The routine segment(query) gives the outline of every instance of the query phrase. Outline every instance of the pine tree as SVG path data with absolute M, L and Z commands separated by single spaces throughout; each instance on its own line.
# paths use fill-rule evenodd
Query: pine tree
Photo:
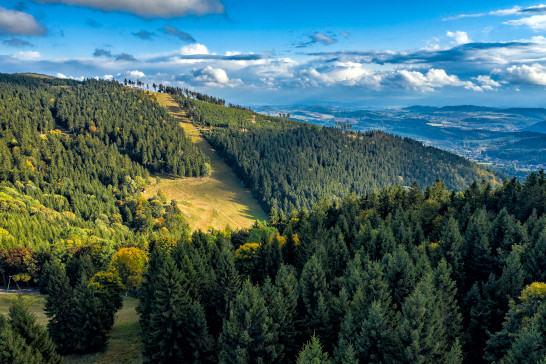
M 461 236 L 457 222 L 453 217 L 449 217 L 444 223 L 440 235 L 440 247 L 442 254 L 442 256 L 451 267 L 453 271 L 453 276 L 456 281 L 459 295 L 462 291 L 464 280 L 464 262 L 462 256 L 463 237 Z
M 445 350 L 447 351 L 461 335 L 462 325 L 462 317 L 459 311 L 456 298 L 457 294 L 457 289 L 454 282 L 451 277 L 451 273 L 452 271 L 444 259 L 442 259 L 433 273 L 433 282 L 437 298 L 437 302 L 440 312 L 440 317 L 444 330 Z
M 144 273 L 139 298 L 139 302 L 137 308 L 137 312 L 139 313 L 142 336 L 143 348 L 143 354 L 145 358 L 150 356 L 155 344 L 152 340 L 151 329 L 151 315 L 155 308 L 155 281 L 162 263 L 165 257 L 165 253 L 161 249 L 156 247 L 152 251 L 147 271 Z
M 463 355 L 462 348 L 460 344 L 458 337 L 453 344 L 450 351 L 447 353 L 444 362 L 446 364 L 462 364 L 463 360 Z
M 472 282 L 476 281 L 481 282 L 485 281 L 488 277 L 492 265 L 491 248 L 489 240 L 490 230 L 490 223 L 486 209 L 479 209 L 473 216 L 468 225 L 465 235 L 465 242 L 463 248 L 466 270 L 466 279 L 467 287 L 470 287 Z
M 227 320 L 229 312 L 229 305 L 236 296 L 241 285 L 240 279 L 234 264 L 233 255 L 226 247 L 219 248 L 215 257 L 212 261 L 214 266 L 215 277 L 214 288 L 211 299 L 217 313 L 217 317 L 208 317 L 211 331 L 216 335 L 220 334 L 223 320 Z
M 323 352 L 321 344 L 318 338 L 314 334 L 308 343 L 303 347 L 298 356 L 296 364 L 328 364 L 331 362 L 328 357 L 327 353 Z
M 16 302 L 10 307 L 9 314 L 9 322 L 14 334 L 18 335 L 25 340 L 26 344 L 34 354 L 34 356 L 40 356 L 44 364 L 49 364 L 60 363 L 61 357 L 57 354 L 55 346 L 50 338 L 46 329 L 37 323 L 34 314 L 30 313 L 22 301 L 22 296 L 19 296 Z
M 0 363 L 21 364 L 42 364 L 42 359 L 40 355 L 33 355 L 32 348 L 27 345 L 24 338 L 15 333 L 12 329 L 4 315 L 0 315 Z
M 393 322 L 388 318 L 392 315 L 388 313 L 389 308 L 384 306 L 380 301 L 373 301 L 368 311 L 367 319 L 361 323 L 360 335 L 356 336 L 355 349 L 360 362 L 367 363 L 395 363 L 395 345 L 396 341 Z
M 191 298 L 188 293 L 187 285 L 181 273 L 178 269 L 173 259 L 170 255 L 165 255 L 159 264 L 156 271 L 157 274 L 154 281 L 154 288 L 148 328 L 149 332 L 146 336 L 144 344 L 144 354 L 148 362 L 176 362 L 187 360 L 190 355 L 183 352 L 183 331 L 184 319 L 189 309 L 192 302 Z
M 68 343 L 72 337 L 72 333 L 70 325 L 70 319 L 72 299 L 72 288 L 65 272 L 58 261 L 56 261 L 50 264 L 50 273 L 47 288 L 48 295 L 46 299 L 45 308 L 46 314 L 50 319 L 47 326 L 50 336 L 57 346 L 58 352 L 65 353 L 71 349 Z
M 214 338 L 209 334 L 205 312 L 202 306 L 199 302 L 193 302 L 186 316 L 184 327 L 184 344 L 183 349 L 185 356 L 184 363 L 208 362 L 213 362 Z
M 546 228 L 539 234 L 538 240 L 531 239 L 525 247 L 525 251 L 523 254 L 523 264 L 528 282 L 546 282 Z
M 79 280 L 73 292 L 71 305 L 70 318 L 70 327 L 72 336 L 68 342 L 70 346 L 71 351 L 79 353 L 85 353 L 97 351 L 105 348 L 108 341 L 107 334 L 109 329 L 107 316 L 112 315 L 113 317 L 114 312 L 104 312 L 105 308 L 101 301 L 95 294 L 96 288 L 90 284 L 84 274 Z
M 384 268 L 385 276 L 389 283 L 392 297 L 397 306 L 401 307 L 402 303 L 415 287 L 416 282 L 415 269 L 409 255 L 406 251 L 403 246 L 400 245 L 395 248 L 393 255 L 389 254 L 384 257 L 382 261 Z
M 279 333 L 277 337 L 277 345 L 282 346 L 286 362 L 293 362 L 297 353 L 298 348 L 296 341 L 297 332 L 296 328 L 298 293 L 298 282 L 291 267 L 282 264 L 277 274 L 275 281 L 275 285 L 277 289 L 277 293 L 275 303 L 276 307 L 269 312 L 273 320 L 278 322 L 278 327 Z M 282 361 L 283 357 L 279 355 L 279 359 Z
M 223 330 L 219 340 L 219 363 L 266 363 L 274 361 L 276 357 L 275 347 L 273 345 L 273 337 L 270 331 L 271 321 L 263 298 L 258 287 L 254 286 L 248 279 L 244 283 L 239 294 L 232 302 L 230 308 L 230 315 L 228 320 L 224 322 Z
M 310 258 L 304 267 L 300 279 L 300 292 L 304 310 L 303 315 L 304 319 L 305 334 L 310 335 L 314 333 L 326 343 L 331 339 L 329 309 L 327 302 L 329 295 L 328 287 L 324 270 L 317 253 Z
M 437 304 L 437 300 L 431 274 L 422 278 L 412 293 L 407 298 L 402 307 L 402 313 L 398 330 L 398 341 L 399 345 L 398 352 L 402 355 L 399 360 L 406 362 L 423 363 L 439 362 L 445 352 L 445 342 L 443 339 L 445 332 L 440 313 L 440 310 Z
M 358 363 L 357 354 L 352 343 L 349 343 L 346 347 L 341 357 L 335 361 L 341 364 L 351 364 Z

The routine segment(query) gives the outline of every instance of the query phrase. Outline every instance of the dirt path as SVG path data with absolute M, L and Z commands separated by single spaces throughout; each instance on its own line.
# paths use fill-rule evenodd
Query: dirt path
M 256 219 L 265 220 L 267 216 L 249 190 L 243 186 L 241 182 L 233 171 L 217 154 L 195 125 L 190 122 L 185 113 L 169 95 L 165 94 L 154 93 L 159 103 L 168 109 L 195 144 L 210 158 L 212 170 L 211 176 L 204 178 L 185 178 L 175 179 L 161 178 L 160 183 L 147 189 L 145 197 L 153 196 L 159 190 L 163 191 L 169 200 L 173 199 L 179 202 L 179 206 L 184 213 L 192 229 L 208 230 L 209 228 L 222 229 L 229 225 L 232 228 L 239 228 L 250 227 Z

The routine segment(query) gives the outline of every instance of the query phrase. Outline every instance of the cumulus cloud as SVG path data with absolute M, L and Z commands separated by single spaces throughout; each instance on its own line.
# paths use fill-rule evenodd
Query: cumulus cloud
M 128 71 L 124 74 L 127 74 L 125 75 L 131 78 L 142 78 L 146 76 L 144 73 L 138 70 L 130 70 L 132 71 Z
M 31 43 L 25 40 L 17 38 L 10 38 L 12 39 L 5 40 L 4 39 L 3 44 L 14 47 L 22 47 L 33 46 Z
M 441 88 L 446 86 L 463 87 L 475 91 L 482 91 L 482 88 L 469 81 L 460 80 L 458 76 L 447 74 L 445 70 L 432 68 L 425 73 L 422 73 L 417 71 L 405 70 L 397 70 L 387 76 L 387 83 L 405 88 L 414 91 L 429 92 L 433 91 L 437 88 Z
M 102 78 L 105 80 L 113 80 L 114 78 L 114 76 L 109 74 L 104 74 Z
M 224 7 L 219 0 L 39 0 L 40 2 L 49 3 L 59 3 L 93 8 L 108 12 L 115 11 L 120 11 L 129 13 L 146 18 L 172 18 L 181 16 L 192 15 L 221 14 L 225 11 Z
M 479 76 L 475 78 L 477 82 L 483 90 L 491 91 L 502 86 L 500 83 L 492 79 L 491 76 L 487 75 L 479 75 Z
M 183 47 L 180 50 L 180 54 L 183 55 L 200 55 L 209 54 L 209 52 L 206 46 L 202 44 L 198 43 L 194 43 Z
M 205 68 L 194 71 L 194 81 L 205 83 L 209 83 L 228 84 L 230 80 L 227 75 L 226 71 L 220 68 L 214 68 L 210 66 L 205 67 Z
M 303 85 L 316 87 L 321 86 L 343 85 L 344 86 L 363 86 L 376 89 L 379 88 L 382 77 L 380 74 L 367 69 L 361 63 L 347 62 L 335 62 L 325 67 L 313 67 L 305 68 L 299 71 L 298 75 Z
M 504 70 L 495 70 L 495 73 L 499 73 L 503 77 L 509 82 L 513 84 L 535 85 L 546 86 L 546 66 L 537 63 L 530 65 L 515 65 L 511 66 Z
M 198 69 L 194 69 L 191 71 L 191 75 L 186 75 L 178 76 L 175 80 L 185 82 L 192 85 L 200 85 L 210 87 L 232 87 L 243 84 L 240 79 L 232 79 L 228 76 L 227 72 L 223 69 L 210 66 L 206 66 L 206 67 Z
M 465 44 L 471 42 L 470 38 L 469 38 L 467 33 L 463 31 L 457 31 L 455 32 L 447 31 L 446 35 L 451 38 L 453 38 L 453 43 L 457 45 Z
M 84 81 L 85 79 L 85 77 L 83 75 L 78 77 L 70 76 L 66 76 L 65 74 L 61 73 L 57 73 L 56 72 L 55 77 L 63 79 L 70 79 L 80 81 Z M 95 77 L 93 78 L 97 79 L 99 78 Z
M 195 42 L 195 39 L 188 33 L 182 31 L 174 27 L 167 25 L 164 28 L 164 30 L 167 34 L 172 35 L 183 41 L 188 42 Z
M 512 20 L 505 22 L 505 24 L 516 26 L 526 26 L 530 28 L 535 31 L 546 31 L 546 15 L 533 15 L 533 16 L 520 19 Z
M 0 33 L 19 35 L 35 36 L 44 35 L 46 31 L 45 27 L 38 22 L 33 16 L 27 13 L 20 11 L 7 9 L 0 6 Z

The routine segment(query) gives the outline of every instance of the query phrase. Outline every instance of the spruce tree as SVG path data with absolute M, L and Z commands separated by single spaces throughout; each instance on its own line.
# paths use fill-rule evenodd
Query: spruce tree
M 440 312 L 440 316 L 444 330 L 444 337 L 445 345 L 444 350 L 448 350 L 461 335 L 462 325 L 462 317 L 459 311 L 456 298 L 457 294 L 457 289 L 451 275 L 452 270 L 444 259 L 442 259 L 433 273 L 433 282 L 437 298 L 437 302 Z
M 303 317 L 305 330 L 305 334 L 310 335 L 314 333 L 320 338 L 325 341 L 325 345 L 332 339 L 330 329 L 331 328 L 329 308 L 327 302 L 329 295 L 325 272 L 322 263 L 317 254 L 314 254 L 304 266 L 300 279 L 300 289 L 303 306 Z
M 442 256 L 451 267 L 453 272 L 453 276 L 455 280 L 460 295 L 462 291 L 464 280 L 464 263 L 462 255 L 463 238 L 460 233 L 457 221 L 453 217 L 449 217 L 444 223 L 440 235 L 440 247 Z
M 49 277 L 47 288 L 48 295 L 46 299 L 45 308 L 45 313 L 50 319 L 47 326 L 50 336 L 55 343 L 59 352 L 64 353 L 68 352 L 71 347 L 68 343 L 72 338 L 71 323 L 72 295 L 72 288 L 64 269 L 61 266 L 59 262 L 55 261 L 50 264 Z
M 232 302 L 230 308 L 230 315 L 228 320 L 224 322 L 223 330 L 219 340 L 219 363 L 238 363 L 242 364 L 251 363 L 268 363 L 274 361 L 276 357 L 272 334 L 270 331 L 271 321 L 263 298 L 258 287 L 254 286 L 248 279 L 244 283 L 239 294 Z
M 297 293 L 298 283 L 293 271 L 293 268 L 282 264 L 276 276 L 275 283 L 277 293 L 270 312 L 272 319 L 278 323 L 278 329 L 277 344 L 283 348 L 284 358 L 288 363 L 294 361 L 298 349 L 296 341 L 297 331 L 296 329 L 298 292 Z M 279 358 L 282 362 L 283 358 L 279 355 Z
M 398 359 L 405 362 L 424 363 L 439 362 L 445 353 L 444 328 L 432 278 L 430 273 L 422 278 L 414 290 L 407 298 L 402 307 L 402 313 L 398 330 L 398 353 L 402 356 Z
M 42 364 L 42 358 L 39 353 L 33 353 L 32 348 L 27 345 L 24 338 L 14 332 L 4 315 L 0 314 L 0 363 L 21 364 Z
M 26 344 L 31 350 L 34 356 L 39 356 L 44 364 L 53 364 L 60 363 L 61 358 L 56 351 L 55 345 L 50 338 L 46 329 L 37 323 L 35 315 L 29 312 L 27 308 L 25 307 L 21 296 L 19 296 L 16 302 L 9 308 L 9 323 L 14 334 L 18 335 L 25 340 Z
M 329 358 L 327 353 L 323 352 L 321 344 L 318 338 L 314 334 L 308 343 L 303 347 L 298 356 L 296 364 L 328 364 L 331 362 Z
M 388 313 L 389 307 L 384 307 L 380 301 L 373 301 L 370 306 L 368 311 L 367 318 L 361 323 L 360 334 L 356 336 L 355 344 L 355 351 L 360 362 L 367 363 L 395 363 L 395 348 L 396 340 L 394 328 L 394 324 L 390 318 L 392 315 Z
M 148 328 L 149 331 L 145 338 L 144 347 L 144 353 L 145 357 L 148 362 L 165 362 L 169 363 L 180 362 L 190 357 L 189 353 L 184 353 L 183 332 L 184 319 L 190 307 L 192 300 L 188 293 L 187 283 L 181 273 L 178 269 L 172 257 L 167 253 L 159 264 L 154 282 L 154 288 Z
M 69 315 L 70 321 L 70 328 L 72 337 L 68 341 L 71 351 L 78 353 L 85 353 L 97 351 L 105 348 L 108 341 L 109 320 L 108 316 L 115 314 L 109 311 L 105 312 L 105 308 L 100 299 L 95 295 L 96 291 L 95 286 L 89 284 L 88 279 L 83 275 L 79 280 L 73 292 L 71 306 L 71 310 Z
M 389 254 L 384 257 L 382 263 L 384 267 L 385 276 L 389 282 L 391 294 L 394 300 L 394 303 L 400 308 L 402 303 L 413 290 L 415 286 L 417 278 L 415 275 L 415 269 L 409 255 L 403 246 L 398 245 L 395 249 L 393 254 Z

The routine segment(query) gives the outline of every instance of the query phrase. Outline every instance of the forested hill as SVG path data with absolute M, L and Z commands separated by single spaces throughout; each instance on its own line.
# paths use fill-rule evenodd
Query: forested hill
M 381 132 L 357 133 L 338 128 L 322 128 L 289 120 L 285 114 L 280 117 L 271 117 L 255 113 L 250 110 L 236 107 L 226 107 L 222 104 L 197 100 L 190 95 L 171 89 L 176 98 L 195 122 L 209 128 L 205 133 L 210 142 L 250 188 L 266 210 L 273 209 L 287 212 L 293 207 L 310 209 L 312 205 L 322 198 L 340 198 L 353 191 L 360 195 L 387 186 L 395 185 L 410 186 L 415 182 L 422 186 L 431 184 L 437 179 L 442 179 L 449 189 L 460 191 L 474 181 L 488 180 L 494 182 L 501 182 L 503 176 L 499 173 L 486 170 L 476 164 L 454 154 L 432 147 L 426 147 L 419 142 L 406 138 L 402 138 Z
M 88 220 L 100 217 L 107 222 L 119 222 L 132 226 L 137 223 L 136 217 L 123 201 L 134 198 L 139 189 L 143 189 L 151 172 L 159 172 L 185 176 L 203 176 L 210 172 L 207 158 L 186 136 L 175 120 L 148 94 L 142 91 L 134 91 L 115 82 L 89 80 L 82 82 L 24 75 L 0 75 L 0 184 L 31 196 L 45 206 L 60 212 L 69 212 L 80 218 Z M 139 215 L 147 229 L 153 225 L 153 219 L 150 212 Z

